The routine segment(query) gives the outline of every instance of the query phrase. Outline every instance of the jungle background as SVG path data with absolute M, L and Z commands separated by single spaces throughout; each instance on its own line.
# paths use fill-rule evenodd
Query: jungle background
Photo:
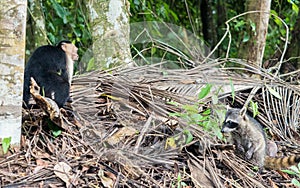
M 2 187 L 28 186 L 53 187 L 278 187 L 299 186 L 300 166 L 295 166 L 286 170 L 265 170 L 259 174 L 257 167 L 234 154 L 232 146 L 227 144 L 220 131 L 227 105 L 238 108 L 247 107 L 250 115 L 255 117 L 263 126 L 268 138 L 278 145 L 277 157 L 300 154 L 299 142 L 300 102 L 299 75 L 299 19 L 299 2 L 291 0 L 273 1 L 259 1 L 179 0 L 162 1 L 158 0 L 102 1 L 83 1 L 77 0 L 63 1 L 47 0 L 45 1 L 28 1 L 26 37 L 26 60 L 38 46 L 57 43 L 63 39 L 70 39 L 79 49 L 80 60 L 75 64 L 75 77 L 72 84 L 72 96 L 74 100 L 71 109 L 62 110 L 53 118 L 51 110 L 29 110 L 23 109 L 22 142 L 20 150 L 11 150 L 0 160 L 0 178 Z M 121 12 L 113 26 L 110 21 L 109 7 L 114 5 L 117 11 Z M 122 32 L 115 32 L 117 27 Z

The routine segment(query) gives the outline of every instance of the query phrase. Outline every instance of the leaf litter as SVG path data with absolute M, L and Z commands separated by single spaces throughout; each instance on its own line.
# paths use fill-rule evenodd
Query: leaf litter
M 178 187 L 273 187 L 291 186 L 292 178 L 298 177 L 280 171 L 264 170 L 260 175 L 252 165 L 235 155 L 233 151 L 234 147 L 228 145 L 212 133 L 205 130 L 201 126 L 190 124 L 178 117 L 170 117 L 168 114 L 183 111 L 178 106 L 167 103 L 171 101 L 180 104 L 194 104 L 198 99 L 198 92 L 208 83 L 213 85 L 212 90 L 199 106 L 199 111 L 208 107 L 215 108 L 211 103 L 213 90 L 217 86 L 224 86 L 218 96 L 218 100 L 223 104 L 230 103 L 232 99 L 232 82 L 235 89 L 234 101 L 236 106 L 242 106 L 254 86 L 261 85 L 262 89 L 252 98 L 258 103 L 260 112 L 258 118 L 262 125 L 267 128 L 269 139 L 275 139 L 283 155 L 289 155 L 299 153 L 299 135 L 295 126 L 299 120 L 299 114 L 286 113 L 287 117 L 293 120 L 295 124 L 284 124 L 285 117 L 277 115 L 292 108 L 296 113 L 300 106 L 287 105 L 299 101 L 299 88 L 266 76 L 265 82 L 219 69 L 215 69 L 216 72 L 205 72 L 209 67 L 193 69 L 187 71 L 169 70 L 167 74 L 161 74 L 166 71 L 154 66 L 143 66 L 139 67 L 123 69 L 112 72 L 98 71 L 74 78 L 73 93 L 74 102 L 71 109 L 61 110 L 59 118 L 55 125 L 63 131 L 54 137 L 53 130 L 49 126 L 51 122 L 49 112 L 41 109 L 23 110 L 22 140 L 20 149 L 10 149 L 8 153 L 0 158 L 0 186 L 5 187 Z M 272 95 L 276 92 L 281 95 L 281 99 Z M 269 88 L 266 84 L 272 85 L 272 93 Z M 265 105 L 269 105 L 271 110 L 266 110 Z M 186 129 L 191 135 L 185 134 Z

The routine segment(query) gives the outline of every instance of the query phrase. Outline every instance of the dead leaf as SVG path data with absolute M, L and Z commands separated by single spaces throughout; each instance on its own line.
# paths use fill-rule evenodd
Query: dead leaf
M 56 176 L 60 178 L 60 179 L 66 183 L 66 187 L 69 187 L 71 181 L 73 177 L 73 175 L 71 171 L 72 169 L 69 165 L 63 162 L 60 162 L 54 166 L 54 172 Z
M 50 162 L 40 159 L 36 159 L 36 162 L 37 166 L 42 166 L 47 167 L 49 163 Z
M 44 166 L 36 166 L 33 171 L 33 174 L 35 174 L 40 171 L 40 170 L 44 168 Z
M 124 127 L 123 127 L 116 133 L 109 138 L 108 137 L 107 141 L 110 145 L 114 145 L 118 143 L 126 137 L 131 136 L 132 136 L 138 132 L 137 130 L 132 127 L 128 126 Z
M 114 184 L 114 181 L 110 178 L 105 176 L 105 174 L 103 170 L 101 168 L 98 173 L 99 178 L 100 176 L 101 182 L 102 183 L 104 187 L 108 188 L 112 188 Z
M 273 182 L 271 178 L 268 178 L 269 182 L 270 183 L 272 188 L 278 188 L 278 187 L 274 181 Z
M 34 168 L 33 173 L 37 173 L 38 172 L 42 169 L 48 166 L 49 162 L 46 161 L 41 159 L 37 159 L 36 162 L 37 166 Z
M 175 138 L 173 137 L 169 137 L 171 138 L 167 138 L 166 141 L 165 146 L 165 150 L 169 148 L 170 146 L 171 149 L 175 149 L 177 146 L 175 140 Z
M 191 172 L 191 175 L 193 183 L 197 186 L 195 187 L 203 187 L 207 188 L 214 187 L 211 181 L 208 177 L 209 177 L 209 173 L 207 172 L 205 168 L 203 168 L 201 164 L 195 165 L 197 162 L 191 159 L 191 160 L 188 161 L 188 166 Z

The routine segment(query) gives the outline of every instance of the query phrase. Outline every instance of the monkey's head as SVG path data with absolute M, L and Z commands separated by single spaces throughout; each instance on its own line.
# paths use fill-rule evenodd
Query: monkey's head
M 240 109 L 237 109 L 233 108 L 231 109 L 230 109 L 226 112 L 225 119 L 222 126 L 221 132 L 224 133 L 228 133 L 236 130 L 240 128 L 242 128 L 240 127 L 246 124 L 243 122 L 249 121 L 249 120 L 246 114 Z
M 57 46 L 58 47 L 63 50 L 66 54 L 68 56 L 74 61 L 77 61 L 79 57 L 77 53 L 78 49 L 71 41 L 65 40 L 63 40 L 59 42 Z

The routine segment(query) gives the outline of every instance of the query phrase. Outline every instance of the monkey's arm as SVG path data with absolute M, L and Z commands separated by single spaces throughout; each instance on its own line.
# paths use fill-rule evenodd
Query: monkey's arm
M 56 102 L 59 107 L 63 107 L 69 98 L 70 90 L 70 86 L 69 82 L 62 77 L 56 74 L 50 74 L 45 81 L 45 86 L 47 86 L 48 87 L 44 87 L 46 95 L 46 97 L 48 97 L 56 101 Z

